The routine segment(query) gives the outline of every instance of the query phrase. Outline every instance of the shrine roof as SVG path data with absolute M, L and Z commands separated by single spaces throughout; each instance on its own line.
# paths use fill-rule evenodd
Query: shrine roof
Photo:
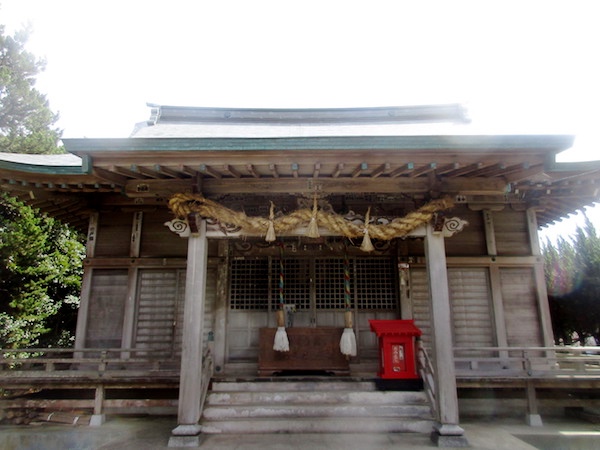
M 283 110 L 173 107 L 152 105 L 151 119 L 136 129 L 131 138 L 63 139 L 66 155 L 31 155 L 0 153 L 0 187 L 45 210 L 57 211 L 71 221 L 76 214 L 83 228 L 90 210 L 89 202 L 98 200 L 96 194 L 118 197 L 121 202 L 162 204 L 172 193 L 193 190 L 201 182 L 204 195 L 251 194 L 307 195 L 317 187 L 325 192 L 337 194 L 402 196 L 408 193 L 424 199 L 434 191 L 447 193 L 467 202 L 532 205 L 538 209 L 538 223 L 543 226 L 599 200 L 597 187 L 600 182 L 600 161 L 581 163 L 557 163 L 555 155 L 573 146 L 574 136 L 555 134 L 476 134 L 469 126 L 469 119 L 460 105 L 324 109 L 287 109 Z M 75 215 L 75 200 L 79 206 Z
M 464 108 L 458 104 L 428 105 L 394 107 L 354 108 L 283 109 L 229 108 L 206 108 L 151 105 L 151 116 L 147 121 L 137 124 L 131 136 L 137 138 L 191 137 L 202 138 L 232 137 L 243 138 L 349 136 L 379 136 L 437 134 L 444 132 L 453 134 L 458 132 L 454 129 L 470 122 Z

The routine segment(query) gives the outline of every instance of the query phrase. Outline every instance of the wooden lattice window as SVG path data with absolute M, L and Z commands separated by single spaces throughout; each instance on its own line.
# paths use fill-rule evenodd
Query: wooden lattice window
M 383 258 L 374 257 L 372 258 L 355 259 L 355 284 L 357 305 L 359 309 L 367 309 L 386 310 L 397 309 L 396 276 L 396 271 L 393 262 L 390 258 L 382 257 Z
M 315 304 L 317 309 L 341 309 L 345 308 L 344 286 L 344 261 L 340 258 L 330 258 L 326 259 L 319 259 L 315 261 Z
M 305 310 L 310 308 L 310 295 L 311 261 L 308 259 L 292 258 L 285 258 L 283 266 L 284 280 L 284 302 L 287 304 L 294 304 L 298 310 Z M 274 306 L 278 304 L 279 300 L 279 289 L 280 259 L 273 259 L 271 271 L 272 275 L 272 301 Z
M 268 310 L 269 263 L 267 259 L 237 259 L 232 261 L 231 270 L 231 278 L 230 305 L 231 309 L 244 310 Z
M 345 308 L 344 281 L 344 258 L 285 258 L 283 263 L 284 285 L 284 303 L 295 305 L 297 310 L 308 310 L 314 307 L 318 310 Z M 267 310 L 271 301 L 271 308 L 276 309 L 279 301 L 279 288 L 281 268 L 279 258 L 237 259 L 232 261 L 230 301 L 231 309 L 244 310 Z M 348 269 L 350 276 L 350 290 L 351 306 L 369 310 L 392 310 L 398 308 L 395 266 L 392 259 L 384 257 L 350 259 Z

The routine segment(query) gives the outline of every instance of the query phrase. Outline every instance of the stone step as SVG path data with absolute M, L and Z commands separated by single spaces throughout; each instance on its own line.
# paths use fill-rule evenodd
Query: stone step
M 213 421 L 202 424 L 202 432 L 206 434 L 228 433 L 237 434 L 280 433 L 429 433 L 432 429 L 432 421 L 424 419 L 402 420 L 395 418 L 320 418 L 287 418 L 263 420 L 235 420 Z
M 245 392 L 235 391 L 229 392 L 225 391 L 209 392 L 206 401 L 206 405 L 230 405 L 251 404 L 255 405 L 264 404 L 272 405 L 277 404 L 336 404 L 345 403 L 369 405 L 412 404 L 427 404 L 427 398 L 423 392 L 377 391 L 318 391 L 311 392 L 291 391 L 253 391 Z
M 228 391 L 226 392 L 239 391 L 245 392 L 254 391 L 260 391 L 264 392 L 271 391 L 287 391 L 285 392 L 295 391 L 376 391 L 376 384 L 372 381 L 354 381 L 352 380 L 344 381 L 272 381 L 259 381 L 255 382 L 251 381 L 232 382 L 224 381 L 213 381 L 212 386 L 212 391 L 217 392 Z
M 297 405 L 255 405 L 209 406 L 204 409 L 203 415 L 206 420 L 244 419 L 291 418 L 302 418 L 311 417 L 315 418 L 348 417 L 370 417 L 426 419 L 431 417 L 429 405 L 327 405 L 299 404 Z
M 373 381 L 339 380 L 315 381 L 214 381 L 206 399 L 201 424 L 204 433 L 307 433 L 371 432 L 378 433 L 407 432 L 427 433 L 431 431 L 433 422 L 426 394 L 422 391 L 378 391 Z

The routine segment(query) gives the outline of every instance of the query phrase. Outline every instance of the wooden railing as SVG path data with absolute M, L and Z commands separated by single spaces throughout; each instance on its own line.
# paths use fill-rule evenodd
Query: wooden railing
M 437 408 L 435 385 L 435 375 L 433 366 L 429 357 L 425 349 L 422 345 L 418 344 L 417 349 L 417 368 L 419 375 L 423 381 L 423 387 L 428 399 L 432 415 L 434 419 L 439 420 L 439 416 Z
M 587 377 L 600 377 L 600 347 L 591 347 L 556 346 L 552 347 L 484 347 L 454 348 L 457 378 L 482 377 L 529 378 L 553 378 L 570 376 Z
M 202 390 L 200 404 L 200 415 L 202 413 L 210 384 L 214 371 L 214 363 L 211 351 L 209 346 L 203 354 L 202 366 L 202 370 L 201 383 Z
M 0 377 L 4 385 L 37 380 L 53 381 L 72 379 L 88 380 L 93 381 L 126 378 L 178 377 L 180 361 L 169 352 L 159 352 L 146 349 L 72 349 L 60 348 L 54 349 L 39 348 L 35 349 L 0 349 Z

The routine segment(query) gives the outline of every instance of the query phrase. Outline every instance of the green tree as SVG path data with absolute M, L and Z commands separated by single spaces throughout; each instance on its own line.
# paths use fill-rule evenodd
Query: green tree
M 82 263 L 85 252 L 83 245 L 71 229 L 2 193 L 0 197 L 0 347 L 9 348 L 19 348 L 35 346 L 58 346 L 68 344 L 72 337 L 77 311 L 82 271 Z
M 51 111 L 47 98 L 35 88 L 36 76 L 45 69 L 45 61 L 37 58 L 24 48 L 30 31 L 26 30 L 17 32 L 12 36 L 6 36 L 4 32 L 5 27 L 0 24 L 0 151 L 18 153 L 59 153 L 63 151 L 58 145 L 62 133 L 55 125 L 59 116 Z
M 35 346 L 45 346 L 68 345 L 74 330 L 78 304 L 84 247 L 76 233 L 66 226 L 18 201 L 4 193 L 0 193 L 0 347 L 19 348 Z M 45 62 L 24 49 L 28 36 L 28 30 L 20 31 L 11 36 L 5 36 L 4 26 L 0 25 L 0 151 L 18 153 L 59 153 L 63 151 L 58 145 L 62 132 L 54 126 L 59 116 L 50 110 L 48 100 L 35 88 L 36 76 L 45 68 Z
M 575 235 L 570 243 L 560 237 L 554 246 L 549 240 L 544 247 L 545 269 L 549 300 L 554 332 L 557 343 L 561 341 L 570 344 L 575 333 L 582 344 L 588 336 L 592 336 L 600 343 L 600 239 L 593 224 L 587 217 L 584 226 L 576 229 Z

